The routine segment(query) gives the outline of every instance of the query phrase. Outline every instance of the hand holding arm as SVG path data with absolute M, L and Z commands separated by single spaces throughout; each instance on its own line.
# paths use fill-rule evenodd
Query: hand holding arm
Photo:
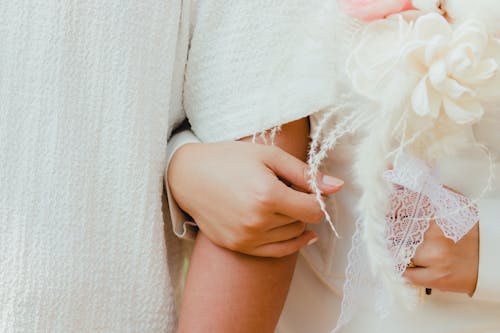
M 173 195 L 181 208 L 191 215 L 205 235 L 216 244 L 229 249 L 247 254 L 262 256 L 281 257 L 295 252 L 312 240 L 316 235 L 304 231 L 304 225 L 300 222 L 319 223 L 323 216 L 315 197 L 308 192 L 307 165 L 299 159 L 306 149 L 300 149 L 301 153 L 290 151 L 294 156 L 276 147 L 240 142 L 224 142 L 218 143 L 188 144 L 178 149 L 171 162 L 168 171 L 168 181 Z M 326 195 L 340 190 L 343 181 L 330 177 L 322 177 L 321 188 Z M 283 132 L 301 130 L 297 124 L 292 123 L 283 127 Z M 296 190 L 286 185 L 283 180 L 301 190 Z
M 307 118 L 284 126 L 274 142 L 281 148 L 246 143 L 226 143 L 211 145 L 193 145 L 192 157 L 205 163 L 191 165 L 192 169 L 187 170 L 193 175 L 188 179 L 178 179 L 182 190 L 201 188 L 191 196 L 187 193 L 185 209 L 190 210 L 203 231 L 198 233 L 190 263 L 179 323 L 179 332 L 273 332 L 283 307 L 294 270 L 298 249 L 309 242 L 315 235 L 303 232 L 303 225 L 296 219 L 302 219 L 314 222 L 321 220 L 321 212 L 313 195 L 292 189 L 284 184 L 280 179 L 303 189 L 307 188 L 306 165 L 297 158 L 305 159 L 308 142 L 308 127 Z M 230 238 L 229 246 L 241 246 L 243 251 L 281 258 L 267 258 L 244 255 L 216 245 L 205 236 L 206 230 L 213 232 L 211 237 L 224 243 Z M 326 193 L 340 189 L 338 185 L 322 184 Z M 190 167 L 187 156 L 179 156 L 186 161 L 178 164 Z M 176 176 L 175 164 L 170 175 Z M 293 229 L 298 225 L 298 229 L 288 233 L 287 228 Z M 195 179 L 192 185 L 186 182 Z M 199 197 L 190 201 L 192 196 Z M 196 321 L 191 317 L 196 314 Z M 293 254 L 284 256 L 288 252 Z

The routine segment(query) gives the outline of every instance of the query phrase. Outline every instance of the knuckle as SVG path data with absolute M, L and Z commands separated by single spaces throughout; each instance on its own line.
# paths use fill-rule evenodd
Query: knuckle
M 245 219 L 242 223 L 243 234 L 242 238 L 247 239 L 252 235 L 259 232 L 264 227 L 265 223 L 265 221 L 263 217 L 259 214 L 254 214 L 254 215 L 250 217 Z
M 323 220 L 324 216 L 324 214 L 319 205 L 316 201 L 314 201 L 310 210 L 309 217 L 309 221 L 307 222 L 315 223 L 319 223 Z
M 306 227 L 305 223 L 300 223 L 298 226 L 298 233 L 299 235 L 303 233 L 306 229 Z
M 293 226 L 291 230 L 290 236 L 295 238 L 296 237 L 300 236 L 306 230 L 306 226 L 305 223 L 297 222 L 293 225 Z
M 251 249 L 249 238 L 243 234 L 236 237 L 234 237 L 226 241 L 226 243 L 225 247 L 232 251 L 244 253 L 248 253 Z
M 439 253 L 441 258 L 446 259 L 450 259 L 452 255 L 452 251 L 450 247 L 445 245 L 440 245 L 438 249 L 438 253 Z M 448 260 L 444 261 L 447 262 Z
M 247 235 L 248 233 L 242 228 L 240 229 L 234 229 L 230 236 L 226 237 L 225 243 L 225 247 L 231 250 L 241 252 L 248 250 L 249 246 L 249 242 L 248 241 L 249 237 Z
M 243 247 L 241 243 L 237 240 L 233 238 L 234 239 L 230 239 L 226 240 L 225 245 L 225 247 L 232 251 L 242 251 L 243 249 Z
M 253 196 L 254 200 L 254 204 L 260 209 L 264 209 L 266 210 L 272 208 L 274 205 L 276 200 L 275 195 L 274 187 L 271 183 L 263 182 L 258 185 L 254 191 L 254 195 Z
M 430 254 L 430 259 L 434 262 L 438 262 L 442 264 L 446 263 L 449 258 L 450 258 L 451 252 L 450 248 L 448 246 L 438 245 L 436 246 L 435 246 Z
M 313 222 L 319 223 L 323 220 L 324 216 L 324 214 L 321 209 L 318 208 L 318 209 L 315 213 L 313 217 Z
M 281 150 L 282 149 L 275 145 L 268 145 L 264 147 L 267 147 L 268 153 L 269 153 L 271 157 L 278 155 L 281 151 Z
M 279 153 L 279 148 L 273 145 L 258 145 L 262 151 L 265 159 L 269 160 L 273 160 L 276 159 Z

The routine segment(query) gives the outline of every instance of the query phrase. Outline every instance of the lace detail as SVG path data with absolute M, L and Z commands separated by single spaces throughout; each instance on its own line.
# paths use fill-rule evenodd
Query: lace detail
M 364 298 L 367 284 L 373 283 L 373 280 L 368 276 L 366 276 L 366 271 L 362 270 L 363 264 L 366 257 L 366 249 L 362 240 L 362 225 L 360 219 L 356 223 L 356 229 L 352 239 L 352 246 L 348 254 L 348 264 L 346 270 L 346 277 L 343 289 L 344 295 L 341 306 L 341 312 L 336 327 L 331 333 L 337 333 L 339 329 L 351 321 L 354 315 L 358 310 L 361 304 L 360 300 Z
M 399 162 L 397 168 L 384 172 L 384 178 L 396 186 L 392 196 L 392 205 L 387 217 L 391 223 L 392 236 L 396 235 L 399 230 L 407 230 L 408 228 L 399 229 L 405 225 L 414 229 L 422 229 L 422 227 L 412 227 L 412 225 L 424 225 L 433 219 L 443 232 L 446 237 L 457 243 L 465 234 L 467 234 L 479 219 L 479 213 L 477 207 L 473 201 L 467 197 L 446 188 L 438 182 L 436 173 L 422 161 L 409 155 L 404 155 Z
M 429 125 L 424 118 L 414 112 L 412 102 L 422 100 L 410 98 L 412 91 L 421 92 L 414 85 L 412 74 L 407 83 L 406 63 L 396 47 L 397 55 L 381 44 L 386 51 L 377 56 L 390 57 L 390 64 L 402 62 L 402 66 L 384 66 L 385 57 L 376 62 L 381 66 L 374 66 L 372 52 L 366 52 L 364 47 L 377 46 L 376 42 L 371 40 L 379 34 L 363 35 L 367 23 L 354 20 L 340 11 L 338 18 L 338 28 L 334 34 L 339 48 L 334 57 L 339 77 L 335 87 L 336 105 L 323 112 L 317 125 L 312 127 L 312 142 L 309 159 L 311 184 L 320 204 L 324 205 L 315 177 L 321 163 L 342 137 L 350 134 L 365 135 L 364 140 L 358 144 L 357 159 L 354 168 L 358 183 L 363 193 L 358 203 L 359 215 L 345 273 L 344 292 L 339 320 L 333 332 L 337 332 L 357 315 L 361 307 L 374 310 L 379 317 L 388 316 L 397 304 L 412 309 L 417 303 L 417 289 L 409 287 L 402 275 L 407 265 L 424 239 L 424 235 L 433 219 L 446 236 L 456 242 L 464 236 L 478 220 L 477 208 L 470 199 L 444 188 L 439 182 L 434 169 L 428 167 L 425 162 L 409 156 L 401 155 L 404 150 L 415 152 L 430 161 L 435 157 L 450 153 L 473 142 L 468 140 L 468 128 L 452 123 L 436 127 L 434 119 Z M 381 41 L 404 42 L 404 34 L 397 33 L 402 26 L 400 21 L 385 20 L 379 27 L 389 36 Z M 380 178 L 385 166 L 383 159 L 393 161 L 393 157 L 399 160 L 395 169 L 384 173 L 384 179 Z M 355 92 L 361 88 L 367 89 L 374 94 L 363 98 Z M 396 78 L 389 84 L 380 84 L 380 77 Z M 429 16 L 432 22 L 444 23 L 433 14 Z M 419 103 L 417 110 L 428 110 L 420 106 L 430 103 Z M 403 26 L 413 31 L 414 25 Z M 410 56 L 422 56 L 417 51 Z M 425 93 L 416 97 L 429 97 Z M 430 106 L 440 105 L 431 101 Z M 345 59 L 351 59 L 346 65 Z
M 434 220 L 446 237 L 456 242 L 466 235 L 479 220 L 478 209 L 472 200 L 460 194 L 453 192 L 439 184 L 436 173 L 422 161 L 409 155 L 403 155 L 395 169 L 384 172 L 384 178 L 394 184 L 394 190 L 391 195 L 391 201 L 387 216 L 388 226 L 386 235 L 394 266 L 395 272 L 401 276 L 419 246 L 423 242 L 425 233 L 429 227 L 430 221 Z M 363 232 L 363 226 L 359 219 L 356 224 L 356 230 L 352 239 L 352 247 L 348 255 L 348 262 L 340 317 L 335 328 L 332 333 L 338 332 L 340 328 L 348 324 L 362 306 L 370 306 L 367 302 L 372 302 L 371 304 L 380 318 L 390 315 L 392 303 L 388 287 L 368 269 L 370 257 L 362 238 Z M 416 290 L 409 291 L 409 295 L 416 294 Z
M 406 154 L 396 169 L 385 172 L 384 178 L 396 185 L 392 197 L 390 209 L 387 216 L 389 223 L 388 233 L 387 237 L 397 272 L 403 274 L 408 264 L 413 257 L 419 245 L 423 242 L 425 233 L 429 227 L 430 221 L 434 220 L 446 237 L 456 242 L 466 235 L 479 220 L 479 214 L 476 205 L 468 198 L 460 194 L 451 191 L 439 184 L 436 176 L 424 162 Z

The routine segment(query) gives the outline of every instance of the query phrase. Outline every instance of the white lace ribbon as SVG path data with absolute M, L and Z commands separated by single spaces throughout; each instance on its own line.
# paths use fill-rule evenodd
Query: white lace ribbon
M 391 205 L 388 215 L 389 224 L 388 233 L 389 244 L 397 271 L 402 274 L 424 238 L 424 234 L 429 227 L 430 221 L 434 220 L 445 236 L 456 243 L 472 229 L 479 219 L 478 209 L 471 199 L 447 189 L 438 182 L 435 172 L 422 161 L 406 154 L 394 170 L 389 170 L 384 173 L 384 178 L 397 186 L 392 196 Z
M 457 242 L 467 234 L 479 220 L 479 215 L 477 207 L 471 199 L 447 189 L 438 182 L 436 171 L 430 168 L 422 161 L 409 155 L 403 155 L 394 169 L 384 172 L 384 178 L 395 185 L 391 198 L 391 203 L 387 216 L 388 223 L 387 234 L 388 245 L 392 253 L 395 271 L 402 275 L 417 249 L 424 239 L 424 235 L 429 227 L 431 221 L 435 221 L 446 237 Z M 386 290 L 381 282 L 367 270 L 369 257 L 361 237 L 363 230 L 362 224 L 357 222 L 352 247 L 349 253 L 341 312 L 335 332 L 348 323 L 362 306 L 372 306 L 381 318 L 390 314 L 391 306 L 389 299 L 390 290 Z

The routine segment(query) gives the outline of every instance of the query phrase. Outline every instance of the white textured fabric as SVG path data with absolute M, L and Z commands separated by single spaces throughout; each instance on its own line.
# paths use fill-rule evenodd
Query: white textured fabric
M 331 104 L 334 93 L 334 60 L 330 55 L 336 51 L 331 35 L 324 32 L 332 29 L 332 5 L 321 0 L 265 1 L 239 2 L 234 6 L 228 6 L 227 1 L 218 0 L 199 3 L 194 13 L 191 45 L 189 53 L 184 91 L 186 115 L 194 133 L 186 131 L 174 135 L 169 142 L 168 160 L 181 145 L 199 140 L 206 142 L 239 139 L 306 116 Z M 174 201 L 167 185 L 170 213 L 175 233 L 181 238 L 191 239 L 195 236 L 196 228 Z M 204 20 L 207 15 L 211 12 L 211 20 Z
M 332 74 L 334 45 L 330 42 L 331 35 L 327 33 L 333 23 L 329 20 L 331 11 L 329 2 L 319 0 L 255 1 L 242 1 L 229 5 L 226 0 L 202 1 L 194 16 L 194 27 L 186 72 L 185 95 L 185 109 L 194 133 L 204 142 L 238 139 L 304 117 L 328 105 L 334 90 L 334 78 Z M 212 15 L 210 20 L 202 20 L 208 11 Z
M 163 174 L 167 136 L 173 124 L 169 121 L 169 108 L 175 109 L 171 119 L 180 114 L 182 77 L 187 47 L 187 21 L 181 15 L 186 15 L 187 1 L 171 0 L 124 1 L 120 0 L 55 1 L 18 0 L 2 2 L 0 13 L 0 254 L 0 332 L 151 332 L 172 332 L 176 329 L 174 289 L 179 271 L 180 246 L 168 233 L 166 246 L 162 210 Z

